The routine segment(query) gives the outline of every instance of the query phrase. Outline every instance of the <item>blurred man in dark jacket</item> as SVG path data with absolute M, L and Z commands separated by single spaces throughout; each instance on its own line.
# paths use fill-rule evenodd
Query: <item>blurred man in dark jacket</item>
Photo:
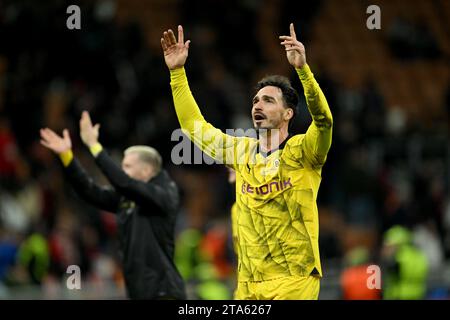
M 71 141 L 67 128 L 63 132 L 62 138 L 49 128 L 41 129 L 41 144 L 59 155 L 65 169 L 66 176 L 78 194 L 89 203 L 103 210 L 117 213 L 117 218 L 125 281 L 129 298 L 134 299 L 185 299 L 184 283 L 173 261 L 174 249 L 174 227 L 179 204 L 179 196 L 176 184 L 162 168 L 162 158 L 155 149 L 145 146 L 134 146 L 125 150 L 121 168 L 115 164 L 98 141 L 99 125 L 93 125 L 88 112 L 83 112 L 80 122 L 80 133 L 83 143 L 88 147 L 98 166 L 111 183 L 112 187 L 104 187 L 96 185 L 73 155 Z

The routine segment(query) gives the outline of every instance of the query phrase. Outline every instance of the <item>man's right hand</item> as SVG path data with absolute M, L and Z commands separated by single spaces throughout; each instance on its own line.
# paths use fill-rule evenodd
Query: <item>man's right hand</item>
M 63 136 L 58 136 L 55 132 L 48 128 L 40 129 L 40 134 L 41 138 L 40 143 L 47 148 L 53 151 L 54 153 L 59 154 L 69 151 L 72 147 L 72 145 L 68 130 L 66 129 L 63 130 Z
M 172 30 L 165 31 L 163 34 L 163 38 L 161 38 L 161 44 L 164 53 L 164 57 L 166 64 L 170 70 L 177 69 L 183 67 L 185 63 L 188 56 L 188 52 L 190 40 L 184 42 L 184 35 L 182 26 L 180 25 L 178 28 L 178 43 Z
M 89 148 L 98 143 L 99 132 L 100 124 L 93 125 L 89 114 L 87 111 L 83 111 L 80 120 L 80 136 L 84 144 L 89 147 Z

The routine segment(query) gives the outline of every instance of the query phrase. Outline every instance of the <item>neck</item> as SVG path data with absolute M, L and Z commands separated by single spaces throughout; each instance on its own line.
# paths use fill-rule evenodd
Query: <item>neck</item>
M 259 132 L 259 138 L 260 150 L 266 153 L 270 151 L 277 150 L 280 145 L 289 135 L 287 127 L 283 127 L 278 129 L 261 129 Z

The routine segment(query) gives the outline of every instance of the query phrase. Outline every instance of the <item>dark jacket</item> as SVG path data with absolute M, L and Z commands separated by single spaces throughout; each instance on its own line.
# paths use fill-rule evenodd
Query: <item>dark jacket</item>
M 163 169 L 159 174 L 147 183 L 130 178 L 118 165 L 114 163 L 107 153 L 103 150 L 96 158 L 96 163 L 114 187 L 102 187 L 95 184 L 77 160 L 73 159 L 65 171 L 67 176 L 77 193 L 88 202 L 100 209 L 116 213 L 119 232 L 120 250 L 122 255 L 123 269 L 128 295 L 131 299 L 186 299 L 183 281 L 174 263 L 174 232 L 175 222 L 179 206 L 179 194 L 176 184 Z

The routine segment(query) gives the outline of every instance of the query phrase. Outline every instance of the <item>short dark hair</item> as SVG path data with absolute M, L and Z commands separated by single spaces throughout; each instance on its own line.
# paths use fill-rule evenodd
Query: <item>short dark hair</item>
M 263 88 L 267 86 L 274 86 L 279 88 L 282 92 L 282 96 L 286 105 L 293 110 L 293 116 L 288 123 L 290 128 L 294 119 L 298 113 L 298 107 L 299 97 L 297 91 L 292 87 L 291 83 L 287 77 L 279 75 L 269 75 L 260 80 L 255 87 L 255 93 L 256 93 Z

